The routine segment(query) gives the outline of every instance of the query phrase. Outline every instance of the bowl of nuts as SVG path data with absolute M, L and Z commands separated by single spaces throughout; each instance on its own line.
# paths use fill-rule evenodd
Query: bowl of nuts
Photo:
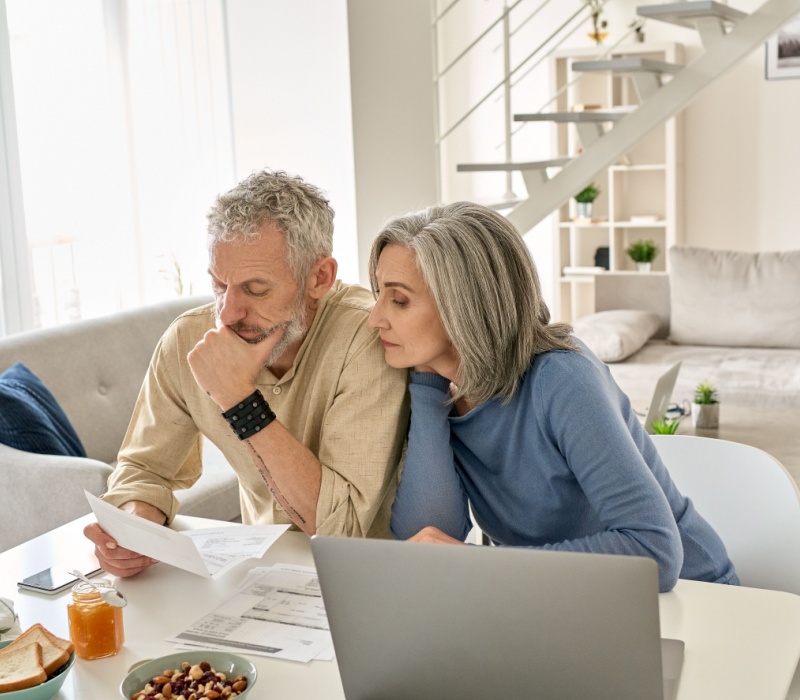
M 221 651 L 200 650 L 179 652 L 148 661 L 133 668 L 123 680 L 120 686 L 120 693 L 125 700 L 196 700 L 231 700 L 235 698 L 245 700 L 256 681 L 257 671 L 252 662 L 238 655 Z

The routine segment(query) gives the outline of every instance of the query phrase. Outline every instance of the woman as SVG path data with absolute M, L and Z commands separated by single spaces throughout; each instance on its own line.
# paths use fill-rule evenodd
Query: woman
M 376 301 L 369 323 L 380 331 L 388 365 L 411 368 L 411 420 L 405 464 L 392 513 L 392 530 L 395 538 L 462 544 L 471 527 L 470 505 L 479 526 L 497 544 L 574 551 L 651 556 L 658 564 L 660 590 L 671 590 L 679 577 L 732 584 L 739 583 L 720 537 L 676 488 L 650 440 L 606 366 L 561 323 L 552 323 L 542 298 L 536 270 L 519 233 L 504 217 L 480 205 L 463 202 L 402 216 L 389 223 L 373 243 L 369 271 Z

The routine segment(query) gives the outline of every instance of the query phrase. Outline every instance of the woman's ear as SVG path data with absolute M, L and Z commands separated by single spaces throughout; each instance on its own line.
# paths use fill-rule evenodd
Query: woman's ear
M 322 257 L 317 260 L 310 271 L 307 280 L 306 288 L 307 292 L 312 299 L 320 299 L 325 295 L 335 282 L 338 266 L 336 260 L 332 257 Z

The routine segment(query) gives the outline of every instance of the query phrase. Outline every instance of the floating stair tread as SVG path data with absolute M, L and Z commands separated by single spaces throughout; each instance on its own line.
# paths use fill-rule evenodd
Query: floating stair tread
M 618 121 L 628 114 L 630 110 L 622 111 L 612 111 L 588 110 L 579 112 L 552 112 L 528 114 L 518 114 L 514 115 L 514 121 L 525 122 L 536 122 L 547 121 L 561 123 L 592 123 L 601 122 Z
M 555 167 L 562 167 L 574 159 L 570 157 L 560 157 L 553 159 L 541 161 L 513 163 L 515 162 L 504 163 L 462 164 L 457 164 L 457 172 L 504 171 L 502 172 L 531 170 L 540 170 Z
M 477 202 L 488 208 L 500 211 L 512 208 L 523 201 L 525 201 L 525 197 L 516 197 L 508 199 L 500 197 L 493 199 L 481 199 Z
M 710 0 L 694 1 L 642 6 L 638 7 L 636 11 L 640 17 L 652 19 L 690 28 L 694 28 L 693 20 L 703 18 L 717 18 L 726 22 L 734 23 L 748 16 L 747 14 L 729 6 Z
M 582 61 L 573 63 L 572 70 L 578 72 L 589 72 L 610 71 L 616 73 L 636 73 L 640 72 L 661 74 L 666 73 L 677 73 L 684 67 L 680 65 L 641 57 L 631 57 L 618 59 L 591 61 Z

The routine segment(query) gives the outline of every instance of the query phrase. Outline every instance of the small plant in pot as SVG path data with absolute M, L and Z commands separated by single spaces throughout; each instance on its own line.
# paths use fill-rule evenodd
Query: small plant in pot
M 652 428 L 653 434 L 658 434 L 671 435 L 676 433 L 680 423 L 679 419 L 672 420 L 665 418 L 662 420 L 657 420 L 652 422 Z
M 635 41 L 640 42 L 638 43 L 644 42 L 645 36 L 643 31 L 644 25 L 644 19 L 636 18 L 630 22 L 629 27 L 634 30 Z
M 574 197 L 577 204 L 577 218 L 584 219 L 591 219 L 592 215 L 593 203 L 600 194 L 600 190 L 595 183 L 590 183 Z
M 713 385 L 707 382 L 700 382 L 697 386 L 695 390 L 694 400 L 692 406 L 692 414 L 693 424 L 695 428 L 706 429 L 715 429 L 719 427 L 719 411 L 720 405 L 717 396 L 717 390 Z
M 652 240 L 639 240 L 629 245 L 626 249 L 627 255 L 636 263 L 638 272 L 649 272 L 653 261 L 660 251 Z
M 589 38 L 595 41 L 597 45 L 602 44 L 603 40 L 609 35 L 605 30 L 608 25 L 607 21 L 600 18 L 603 11 L 604 0 L 583 0 L 589 7 L 593 31 L 588 34 Z

